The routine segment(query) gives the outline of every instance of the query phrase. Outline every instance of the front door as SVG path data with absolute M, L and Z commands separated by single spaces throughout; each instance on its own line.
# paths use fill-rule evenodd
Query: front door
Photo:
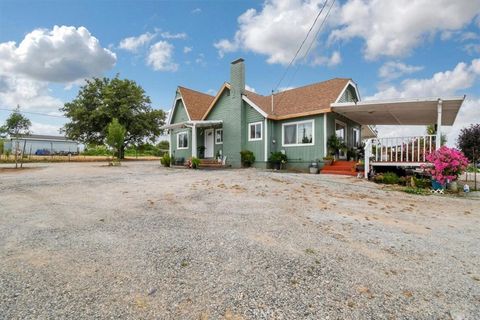
M 347 144 L 346 133 L 346 124 L 340 121 L 336 120 L 335 123 L 335 133 L 338 138 L 342 140 L 343 140 L 344 143 Z M 339 154 L 339 158 L 342 159 L 346 159 L 346 152 L 345 152 L 342 150 L 340 150 Z
M 205 158 L 213 158 L 214 156 L 214 130 L 212 129 L 206 129 L 205 132 L 205 138 L 204 142 L 205 150 Z

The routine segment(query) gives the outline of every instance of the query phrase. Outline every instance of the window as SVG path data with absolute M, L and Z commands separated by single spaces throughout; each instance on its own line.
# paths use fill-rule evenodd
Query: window
M 257 122 L 255 123 L 250 123 L 249 126 L 249 141 L 253 141 L 262 140 L 262 122 Z
M 288 123 L 282 125 L 282 145 L 285 146 L 314 145 L 314 120 L 309 120 L 300 122 Z
M 223 144 L 223 129 L 216 129 L 215 132 L 215 143 L 218 144 Z
M 177 134 L 177 149 L 188 149 L 188 133 L 186 132 L 181 132 Z
M 355 147 L 359 147 L 360 145 L 360 129 L 356 128 L 353 128 L 353 146 Z

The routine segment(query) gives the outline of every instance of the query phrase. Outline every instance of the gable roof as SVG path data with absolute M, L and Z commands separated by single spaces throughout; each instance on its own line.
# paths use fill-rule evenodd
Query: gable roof
M 203 116 L 206 112 L 210 106 L 214 99 L 214 97 L 210 95 L 190 89 L 183 87 L 179 86 L 178 89 L 183 100 L 184 105 L 191 120 L 195 121 L 196 120 L 201 120 Z
M 268 114 L 269 118 L 276 119 L 284 119 L 332 111 L 330 105 L 336 102 L 343 92 L 352 81 L 346 78 L 335 78 L 333 79 L 317 83 L 280 92 L 273 95 L 273 112 L 272 109 L 272 96 L 263 96 L 250 91 L 245 91 L 245 96 L 266 113 Z

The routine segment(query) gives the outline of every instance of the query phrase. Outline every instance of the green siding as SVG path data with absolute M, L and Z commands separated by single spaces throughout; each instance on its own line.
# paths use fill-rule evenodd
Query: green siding
M 302 170 L 307 169 L 309 164 L 312 162 L 322 160 L 324 155 L 324 114 L 320 115 L 277 121 L 273 124 L 274 130 L 274 136 L 272 137 L 275 141 L 271 150 L 278 151 L 284 150 L 288 158 L 288 168 L 293 168 Z M 282 124 L 291 123 L 314 119 L 314 145 L 304 146 L 282 146 Z
M 353 128 L 357 128 L 360 129 L 360 125 L 357 123 L 339 114 L 332 112 L 333 113 L 328 113 L 327 120 L 327 138 L 335 134 L 335 120 L 338 120 L 346 124 L 347 127 L 346 132 L 347 130 L 346 137 L 347 137 L 346 142 L 348 147 L 352 147 L 353 145 Z
M 192 152 L 191 151 L 191 145 L 192 139 L 191 129 L 184 128 L 182 129 L 177 129 L 171 130 L 170 135 L 170 139 L 172 154 L 175 158 L 184 158 L 185 160 L 191 157 Z M 181 122 L 188 121 L 188 116 L 185 109 L 182 100 L 177 100 L 175 109 L 173 114 L 171 124 Z M 187 131 L 189 135 L 188 140 L 188 149 L 177 149 L 177 133 Z
M 352 85 L 349 85 L 343 93 L 338 102 L 352 102 L 359 101 L 359 99 L 357 96 L 355 89 Z
M 244 128 L 245 142 L 243 145 L 243 150 L 249 150 L 253 152 L 255 156 L 256 162 L 265 162 L 265 151 L 264 147 L 265 135 L 265 125 L 264 120 L 265 118 L 252 107 L 248 104 L 244 102 L 243 107 L 245 110 L 245 124 Z M 248 141 L 249 135 L 249 123 L 262 122 L 262 140 L 256 141 Z

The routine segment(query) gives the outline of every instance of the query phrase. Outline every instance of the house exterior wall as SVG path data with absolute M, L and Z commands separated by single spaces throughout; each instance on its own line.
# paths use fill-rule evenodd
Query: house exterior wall
M 361 126 L 357 123 L 339 114 L 332 112 L 327 114 L 327 138 L 335 134 L 335 120 L 338 120 L 346 124 L 347 127 L 346 132 L 346 143 L 349 148 L 353 147 L 353 128 L 357 128 L 360 130 Z M 361 142 L 361 138 L 360 136 L 360 140 Z
M 252 107 L 244 101 L 243 107 L 245 112 L 245 123 L 243 132 L 245 142 L 244 142 L 242 150 L 249 150 L 253 152 L 255 157 L 255 162 L 265 162 L 265 143 L 266 139 L 265 132 L 265 118 Z M 262 140 L 254 141 L 249 141 L 249 124 L 258 122 L 262 122 Z
M 287 169 L 307 170 L 309 165 L 313 162 L 322 161 L 324 154 L 324 114 L 320 114 L 320 115 L 297 118 L 279 121 L 272 123 L 273 130 L 271 130 L 272 134 L 271 141 L 275 139 L 275 144 L 271 143 L 271 147 L 268 152 L 275 151 L 280 151 L 284 150 L 288 158 Z M 314 120 L 314 144 L 305 146 L 282 146 L 282 125 L 296 122 L 305 121 L 308 120 Z
M 191 157 L 192 153 L 191 149 L 192 143 L 192 136 L 191 129 L 187 128 L 183 128 L 179 129 L 174 129 L 170 131 L 170 143 L 172 152 L 172 156 L 176 158 L 183 158 L 185 160 Z M 182 100 L 177 100 L 174 112 L 172 116 L 171 123 L 175 123 L 187 121 L 189 120 L 186 110 L 183 104 Z M 177 149 L 177 134 L 181 132 L 188 132 L 188 149 Z
M 348 102 L 359 101 L 359 96 L 358 98 L 355 89 L 352 85 L 348 85 L 348 86 L 338 101 L 339 102 Z

